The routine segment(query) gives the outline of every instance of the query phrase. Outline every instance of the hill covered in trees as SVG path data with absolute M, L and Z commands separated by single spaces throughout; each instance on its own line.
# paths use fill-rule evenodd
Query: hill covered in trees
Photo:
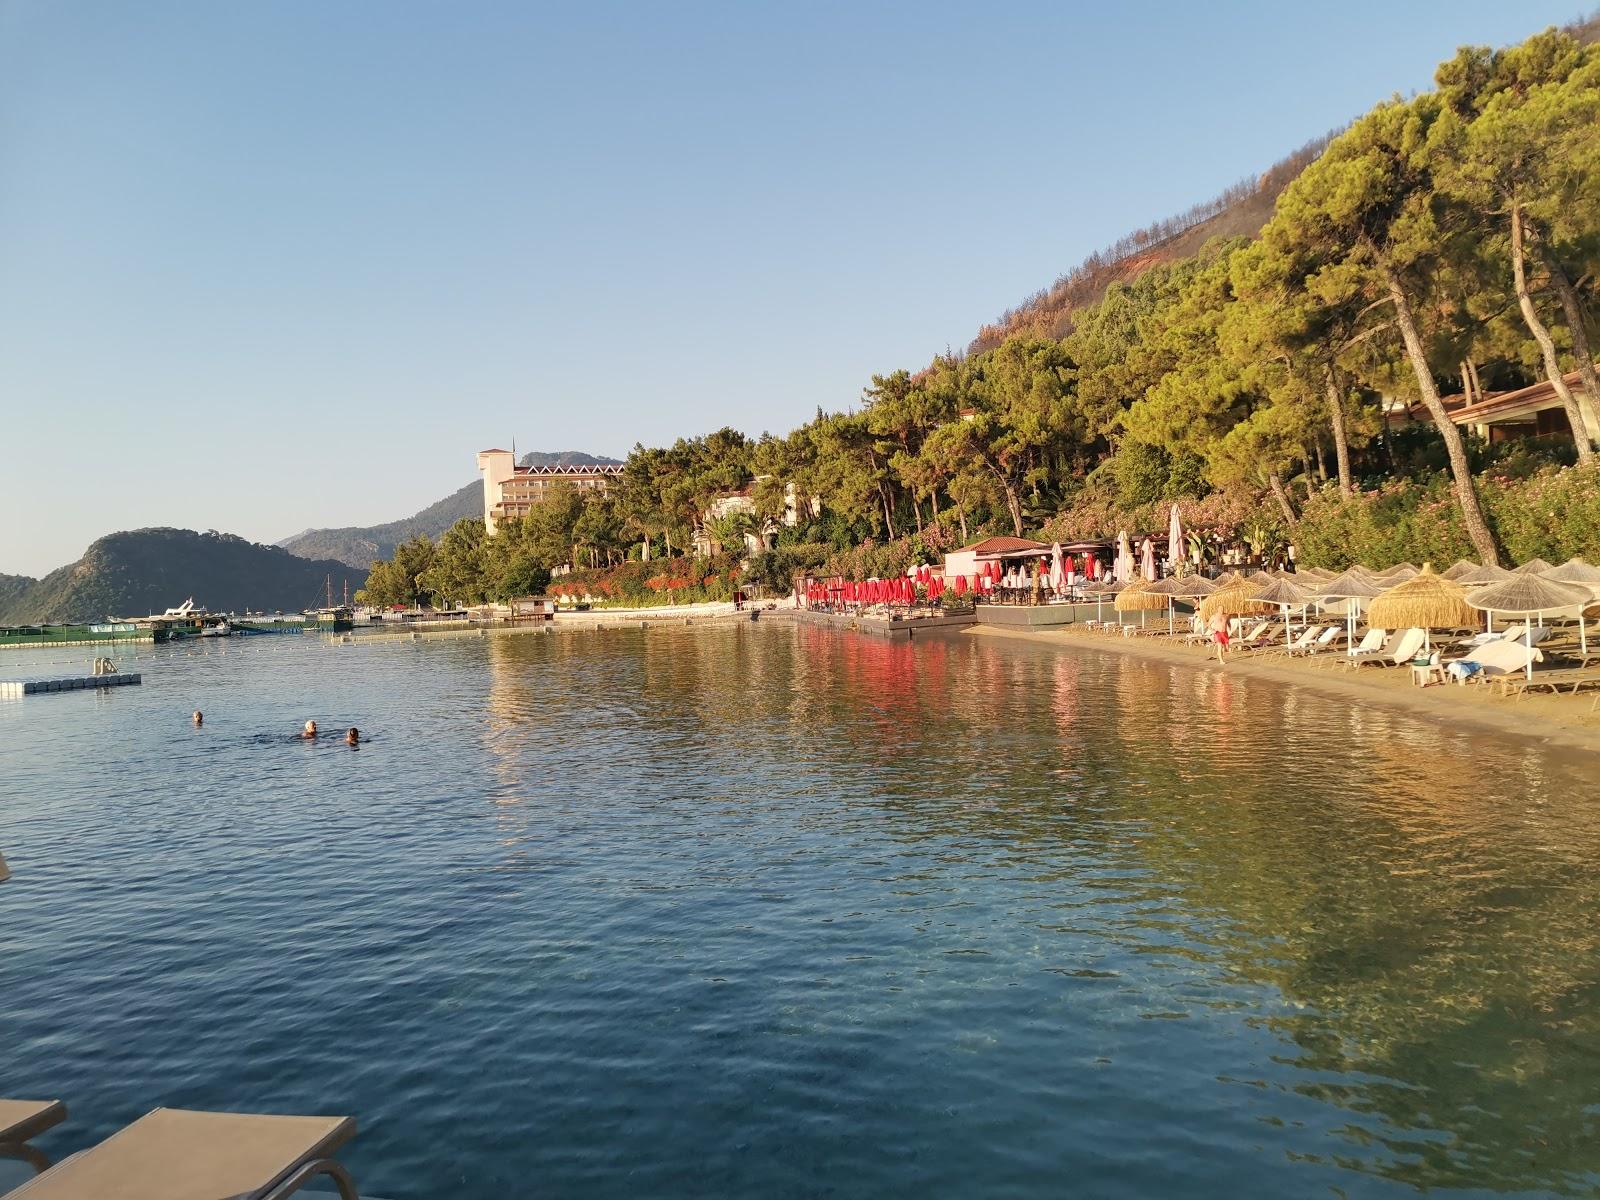
M 1072 332 L 1074 313 L 1099 301 L 1114 283 L 1128 283 L 1151 268 L 1193 257 L 1207 241 L 1217 237 L 1256 237 L 1271 218 L 1279 195 L 1316 158 L 1339 131 L 1335 130 L 1306 144 L 1252 179 L 1246 179 L 1184 213 L 1131 233 L 1111 246 L 1093 254 L 992 323 L 984 326 L 969 345 L 968 354 L 983 353 L 1017 333 L 1060 339 Z M 1563 31 L 1581 45 L 1600 41 L 1600 13 L 1572 23 Z
M 280 548 L 252 543 L 235 535 L 170 528 L 150 528 L 111 534 L 92 543 L 81 559 L 36 580 L 15 576 L 0 577 L 0 622 L 11 624 L 102 620 L 109 616 L 144 616 L 191 598 L 214 611 L 277 610 L 293 611 L 322 604 L 328 577 L 338 598 L 347 582 L 353 591 L 364 576 L 341 562 L 302 559 Z
M 778 543 L 748 569 L 778 586 L 795 570 L 885 577 L 991 531 L 1066 541 L 1163 530 L 1171 504 L 1200 538 L 1193 551 L 1246 541 L 1259 557 L 1292 542 L 1309 565 L 1369 561 L 1600 557 L 1600 456 L 1594 445 L 1600 266 L 1600 57 L 1592 21 L 1574 31 L 1548 30 L 1509 48 L 1467 46 L 1437 68 L 1433 90 L 1380 103 L 1336 135 L 1284 161 L 1278 178 L 1233 193 L 1130 240 L 1011 317 L 971 351 L 872 376 L 856 409 L 824 412 L 788 434 L 751 439 L 733 429 L 634 451 L 607 495 L 560 495 L 484 542 L 481 521 L 462 521 L 436 546 L 409 545 L 404 568 L 373 573 L 373 593 L 434 594 L 460 600 L 511 595 L 563 563 L 610 573 L 622 559 L 650 561 L 640 586 L 711 588 L 715 573 L 658 566 L 707 539 L 733 545 L 754 529 L 714 529 L 713 500 L 736 489 L 750 498 L 744 518 Z M 1490 444 L 1454 422 L 1446 399 L 1538 383 L 1558 398 L 1531 435 Z M 610 580 L 576 571 L 561 582 L 600 595 Z
M 399 544 L 419 536 L 438 538 L 461 518 L 482 516 L 482 482 L 478 479 L 409 517 L 375 526 L 309 529 L 281 541 L 278 545 L 299 557 L 314 559 L 333 559 L 365 572 L 374 560 L 390 558 Z M 543 467 L 583 465 L 615 465 L 619 460 L 573 451 L 531 452 L 520 457 L 521 465 Z

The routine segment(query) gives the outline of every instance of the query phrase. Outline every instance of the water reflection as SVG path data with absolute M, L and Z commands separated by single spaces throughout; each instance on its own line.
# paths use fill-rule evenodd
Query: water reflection
M 0 844 L 21 844 L 20 877 L 0 893 L 12 1087 L 80 1097 L 85 1138 L 153 1103 L 339 1105 L 363 1116 L 356 1160 L 377 1194 L 556 1195 L 1060 1194 L 1064 1179 L 1093 1196 L 1408 1192 L 1415 1188 L 1587 1193 L 1600 1182 L 1593 1069 L 1600 1054 L 1600 807 L 1591 763 L 1221 671 L 962 636 L 895 642 L 777 624 L 531 635 L 159 657 L 142 700 L 209 718 L 174 756 L 138 704 L 0 710 Z M 275 727 L 308 706 L 381 731 L 370 755 L 288 755 L 230 732 Z

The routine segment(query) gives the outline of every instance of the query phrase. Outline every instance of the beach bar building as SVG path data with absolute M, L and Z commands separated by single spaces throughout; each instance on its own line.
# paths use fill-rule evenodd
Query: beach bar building
M 944 557 L 944 576 L 948 581 L 960 576 L 972 577 L 992 562 L 1007 562 L 1011 560 L 1036 558 L 1051 553 L 1050 545 L 1016 537 L 998 536 L 984 539 L 948 553 Z

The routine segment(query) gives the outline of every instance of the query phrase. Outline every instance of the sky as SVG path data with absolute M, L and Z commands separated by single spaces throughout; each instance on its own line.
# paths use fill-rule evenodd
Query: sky
M 475 451 L 491 446 L 612 454 L 734 425 L 755 436 L 856 404 L 871 374 L 921 366 L 1119 236 L 1206 199 L 1390 95 L 1428 87 L 1434 66 L 1462 43 L 1505 44 L 1579 14 L 1572 0 L 1345 0 L 1337 5 L 1089 3 L 592 3 L 274 0 L 270 3 L 0 0 L 0 572 L 37 575 L 72 561 L 100 534 L 155 524 L 221 530 L 272 543 L 310 526 L 374 524 L 407 516 L 475 478 Z

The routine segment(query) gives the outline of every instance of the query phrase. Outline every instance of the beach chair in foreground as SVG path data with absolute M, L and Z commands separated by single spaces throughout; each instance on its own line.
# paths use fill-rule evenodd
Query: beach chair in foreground
M 1235 639 L 1229 649 L 1236 651 L 1250 651 L 1259 650 L 1271 644 L 1276 638 L 1279 626 L 1270 620 L 1258 623 L 1246 636 Z
M 253 1115 L 158 1108 L 96 1145 L 44 1171 L 7 1195 L 6 1200 L 284 1200 L 315 1180 L 325 1185 L 331 1182 L 341 1200 L 360 1200 L 354 1185 L 346 1171 L 329 1157 L 355 1134 L 355 1121 L 344 1117 Z
M 1387 630 L 1375 627 L 1369 628 L 1359 643 L 1348 650 L 1344 661 L 1351 661 L 1363 656 L 1381 652 L 1389 635 Z
M 1525 678 L 1531 663 L 1543 662 L 1544 654 L 1538 647 L 1531 648 L 1520 642 L 1496 641 L 1477 647 L 1446 665 L 1446 675 L 1462 684 L 1483 684 L 1516 676 Z
M 44 1154 L 29 1144 L 30 1140 L 59 1124 L 67 1116 L 65 1106 L 59 1101 L 0 1100 L 0 1158 L 20 1160 L 38 1174 L 49 1168 L 50 1162 Z M 5 1191 L 5 1177 L 0 1175 L 0 1195 Z
M 1488 681 L 1499 686 L 1502 696 L 1522 696 L 1539 691 L 1548 691 L 1556 695 L 1566 688 L 1573 695 L 1586 686 L 1600 686 L 1600 671 L 1580 668 L 1536 670 L 1529 678 L 1520 669 L 1497 675 Z
M 1343 628 L 1338 625 L 1331 625 L 1324 628 L 1315 638 L 1305 645 L 1289 649 L 1287 652 L 1292 655 L 1303 655 L 1308 657 L 1317 654 L 1331 646 L 1340 634 L 1344 632 Z
M 1352 655 L 1351 666 L 1372 665 L 1382 667 L 1400 666 L 1411 662 L 1423 647 L 1426 640 L 1426 631 L 1420 628 L 1409 628 L 1399 632 L 1380 653 L 1363 657 Z
M 1326 632 L 1322 626 L 1309 626 L 1299 634 L 1289 641 L 1281 645 L 1265 647 L 1263 653 L 1269 655 L 1281 654 L 1290 655 L 1304 651 Z

